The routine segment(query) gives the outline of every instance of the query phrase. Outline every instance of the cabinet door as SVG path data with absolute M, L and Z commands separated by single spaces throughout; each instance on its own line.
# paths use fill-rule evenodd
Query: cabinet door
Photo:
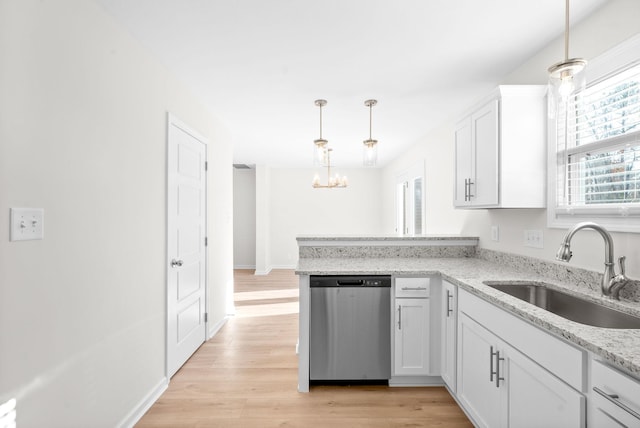
M 496 387 L 493 363 L 494 359 L 492 353 L 498 350 L 496 345 L 498 341 L 497 337 L 481 326 L 461 311 L 458 315 L 458 350 L 457 397 L 477 426 L 491 428 L 500 427 L 504 420 L 501 416 L 501 409 L 500 400 L 501 388 Z
M 585 397 L 536 364 L 523 354 L 510 347 L 505 350 L 504 366 L 499 367 L 509 387 L 502 388 L 507 395 L 506 402 L 506 412 L 507 424 L 502 426 L 517 427 L 548 427 L 579 428 L 585 426 L 586 414 L 586 407 Z
M 396 299 L 395 322 L 395 330 L 394 375 L 429 375 L 429 328 L 429 298 L 404 298 Z
M 454 394 L 456 390 L 456 353 L 457 305 L 457 287 L 443 280 L 442 286 L 441 305 L 442 322 L 441 325 L 441 375 L 443 380 Z
M 472 180 L 472 173 L 471 169 L 472 161 L 472 157 L 471 122 L 469 117 L 456 125 L 455 133 L 455 174 L 454 197 L 454 207 L 466 206 L 471 203 L 468 197 L 468 192 L 469 188 L 467 183 Z
M 497 206 L 499 202 L 499 142 L 498 113 L 499 103 L 497 99 L 491 101 L 471 115 L 471 136 L 473 152 L 472 174 L 471 197 L 472 205 L 483 206 Z

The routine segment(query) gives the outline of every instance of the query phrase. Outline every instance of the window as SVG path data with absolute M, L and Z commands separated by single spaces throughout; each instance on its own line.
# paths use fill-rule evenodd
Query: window
M 558 108 L 557 120 L 551 122 L 550 129 L 555 131 L 549 140 L 553 143 L 550 152 L 556 156 L 550 163 L 550 177 L 549 226 L 566 227 L 579 221 L 595 220 L 613 230 L 640 232 L 640 50 L 640 35 L 592 61 L 587 88 L 575 99 Z

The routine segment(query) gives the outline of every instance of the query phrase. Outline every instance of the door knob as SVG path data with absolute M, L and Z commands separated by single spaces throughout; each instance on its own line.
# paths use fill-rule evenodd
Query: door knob
M 173 268 L 177 267 L 181 267 L 183 265 L 183 261 L 181 260 L 172 259 L 171 263 L 171 267 Z

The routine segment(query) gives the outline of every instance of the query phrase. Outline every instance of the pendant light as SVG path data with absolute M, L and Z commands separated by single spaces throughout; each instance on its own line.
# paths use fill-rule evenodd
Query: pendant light
M 320 134 L 319 139 L 314 140 L 314 165 L 319 166 L 317 165 L 324 166 L 327 164 L 328 154 L 328 141 L 322 137 L 322 107 L 326 105 L 327 101 L 323 99 L 315 100 L 315 105 L 319 107 L 320 113 Z
M 549 114 L 554 117 L 558 103 L 567 101 L 569 97 L 581 91 L 584 87 L 586 82 L 585 77 L 586 60 L 579 58 L 568 59 L 569 51 L 569 0 L 566 0 L 565 23 L 565 30 L 564 61 L 555 64 L 548 68 L 549 76 Z
M 371 135 L 372 123 L 372 107 L 377 104 L 377 100 L 371 99 L 364 102 L 365 106 L 369 107 L 370 113 L 370 123 L 369 130 L 370 132 L 369 139 L 363 141 L 364 147 L 363 166 L 375 166 L 377 162 L 377 145 L 378 141 L 373 139 Z

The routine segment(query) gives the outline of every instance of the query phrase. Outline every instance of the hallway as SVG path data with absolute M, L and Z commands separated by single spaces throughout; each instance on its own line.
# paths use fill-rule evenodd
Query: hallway
M 297 392 L 297 356 L 295 352 L 298 330 L 298 281 L 292 270 L 276 270 L 265 276 L 254 276 L 252 270 L 235 270 L 235 288 L 236 316 L 230 319 L 217 335 L 203 345 L 173 377 L 167 390 L 140 421 L 137 427 L 368 427 L 472 427 L 467 418 L 444 388 L 393 388 L 374 386 L 347 387 L 343 386 L 315 386 L 308 395 Z

